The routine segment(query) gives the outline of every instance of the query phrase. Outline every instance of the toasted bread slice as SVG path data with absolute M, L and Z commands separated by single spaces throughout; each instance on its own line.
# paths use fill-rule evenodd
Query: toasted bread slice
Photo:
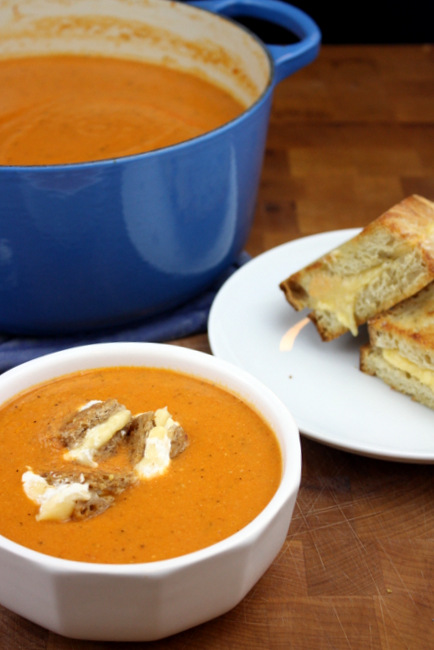
M 29 499 L 39 506 L 39 511 L 36 517 L 38 521 L 45 520 L 59 521 L 80 520 L 89 518 L 100 514 L 113 505 L 117 497 L 128 488 L 137 482 L 136 477 L 131 473 L 122 474 L 98 472 L 66 471 L 49 471 L 38 474 L 29 469 L 22 476 L 24 490 Z
M 393 207 L 369 224 L 356 236 L 292 275 L 279 284 L 290 304 L 297 310 L 311 309 L 309 316 L 315 324 L 322 339 L 326 341 L 332 340 L 349 330 L 357 336 L 359 326 L 377 314 L 390 308 L 404 299 L 416 293 L 434 279 L 434 203 L 414 194 Z
M 140 414 L 133 417 L 132 421 L 128 429 L 128 434 L 126 438 L 128 446 L 130 462 L 134 466 L 142 459 L 145 451 L 146 443 L 149 433 L 155 425 L 153 411 L 149 411 Z
M 130 462 L 134 465 L 134 469 L 141 478 L 148 478 L 164 472 L 171 460 L 175 458 L 185 450 L 189 443 L 188 436 L 180 424 L 173 419 L 166 406 L 153 412 L 145 412 L 134 417 L 128 431 L 127 442 L 129 449 Z
M 68 460 L 74 460 L 85 465 L 98 466 L 93 457 L 106 457 L 112 455 L 116 450 L 117 446 L 122 439 L 132 418 L 131 412 L 113 398 L 102 402 L 97 401 L 88 405 L 68 418 L 65 422 L 59 433 L 61 441 L 69 450 L 63 457 Z
M 415 400 L 434 409 L 434 281 L 417 294 L 400 303 L 388 311 L 368 321 L 368 329 L 370 344 L 362 347 L 360 353 L 360 369 L 367 374 L 376 375 L 396 390 L 411 396 Z
M 103 513 L 107 509 L 112 506 L 119 495 L 136 482 L 135 476 L 131 473 L 124 474 L 108 473 L 101 472 L 101 473 L 94 472 L 92 473 L 71 474 L 65 473 L 63 478 L 67 481 L 84 481 L 88 484 L 90 497 L 89 500 L 83 501 L 77 500 L 70 516 L 71 519 L 76 521 L 96 516 Z M 48 483 L 61 479 L 61 476 L 50 477 L 49 474 L 46 479 Z

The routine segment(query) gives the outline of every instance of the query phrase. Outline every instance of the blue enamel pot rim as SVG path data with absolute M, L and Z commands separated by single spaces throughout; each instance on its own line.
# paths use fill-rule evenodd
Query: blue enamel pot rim
M 0 175 L 2 171 L 32 172 L 51 173 L 69 169 L 103 167 L 121 164 L 125 162 L 159 157 L 173 151 L 181 151 L 196 143 L 206 142 L 215 138 L 235 127 L 258 108 L 262 104 L 267 101 L 277 83 L 314 60 L 318 54 L 321 38 L 321 33 L 318 27 L 310 17 L 302 11 L 279 0 L 199 0 L 182 3 L 178 0 L 173 1 L 179 4 L 186 4 L 193 8 L 214 13 L 222 19 L 230 22 L 257 42 L 267 58 L 270 66 L 268 83 L 258 97 L 236 117 L 220 126 L 195 137 L 170 145 L 139 153 L 103 159 L 69 163 L 30 165 L 0 165 Z M 291 55 L 291 46 L 274 46 L 265 44 L 255 33 L 229 16 L 219 13 L 228 9 L 242 11 L 249 16 L 269 19 L 269 9 L 275 10 L 271 15 L 279 17 L 281 11 L 289 17 L 289 28 L 293 28 L 301 38 L 300 44 L 295 45 Z

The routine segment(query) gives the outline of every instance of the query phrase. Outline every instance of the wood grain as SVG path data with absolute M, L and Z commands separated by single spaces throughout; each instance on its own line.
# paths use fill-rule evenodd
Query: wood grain
M 430 46 L 324 46 L 317 61 L 277 86 L 254 225 L 247 248 L 254 255 L 294 238 L 323 231 L 365 225 L 395 203 L 411 193 L 419 193 L 429 198 L 434 199 L 434 49 Z
M 0 607 L 0 650 L 20 648 L 32 650 L 96 650 L 108 647 L 180 650 L 287 650 L 429 650 L 434 647 L 434 491 L 433 466 L 388 462 L 357 456 L 302 438 L 303 464 L 302 485 L 287 540 L 273 565 L 238 607 L 218 619 L 165 640 L 148 644 L 97 643 L 61 638 Z M 434 201 L 434 49 L 429 46 L 325 46 L 316 62 L 277 86 L 254 224 L 247 247 L 252 256 L 296 237 L 327 230 L 364 225 L 406 195 L 417 191 Z M 210 352 L 206 334 L 172 343 Z

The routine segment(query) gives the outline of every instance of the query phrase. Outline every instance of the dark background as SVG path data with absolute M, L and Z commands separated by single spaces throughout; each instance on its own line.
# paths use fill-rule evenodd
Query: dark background
M 332 0 L 319 2 L 298 0 L 291 0 L 291 4 L 305 11 L 318 25 L 322 33 L 322 43 L 327 44 L 400 44 L 433 43 L 434 23 L 431 17 L 433 6 L 432 0 L 415 0 L 406 2 L 377 0 L 366 0 L 362 2 L 337 2 Z M 243 18 L 239 21 L 250 27 L 264 40 L 270 43 L 280 43 L 285 44 L 292 39 L 285 31 L 265 23 Z

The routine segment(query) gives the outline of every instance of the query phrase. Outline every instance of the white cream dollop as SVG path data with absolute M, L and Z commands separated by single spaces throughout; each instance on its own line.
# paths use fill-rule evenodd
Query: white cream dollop
M 170 455 L 171 444 L 174 430 L 180 424 L 171 417 L 167 407 L 156 410 L 154 419 L 155 425 L 148 434 L 143 458 L 135 465 L 135 471 L 140 478 L 150 478 L 154 476 L 163 474 L 167 469 L 171 462 Z

